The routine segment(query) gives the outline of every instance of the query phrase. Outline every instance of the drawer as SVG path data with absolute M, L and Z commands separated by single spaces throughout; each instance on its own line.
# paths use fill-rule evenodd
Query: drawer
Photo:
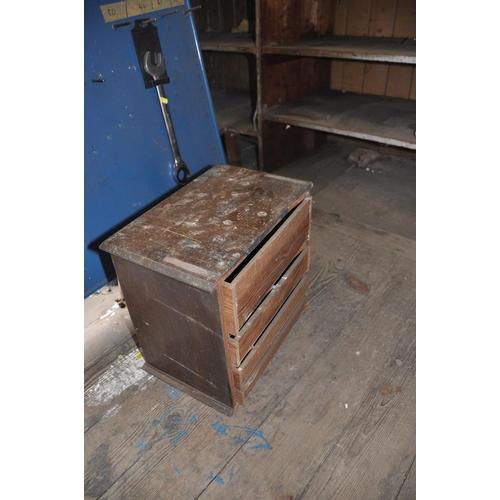
M 243 327 L 235 336 L 229 336 L 229 349 L 232 365 L 238 367 L 260 337 L 264 330 L 303 277 L 309 269 L 310 259 L 310 254 L 309 247 L 305 247 L 297 257 L 291 263 L 280 278 L 273 286 L 271 291 L 265 298 L 252 314 Z
M 236 336 L 247 320 L 290 264 L 308 242 L 311 216 L 311 198 L 308 197 L 292 210 L 273 230 L 259 247 L 220 285 L 221 303 L 224 327 L 229 335 Z
M 279 346 L 284 339 L 305 306 L 308 283 L 308 277 L 304 276 L 273 319 L 264 331 L 248 354 L 242 361 L 239 367 L 232 367 L 234 384 L 236 388 L 241 390 L 247 387 L 247 382 L 256 379 L 265 368 Z M 257 369 L 258 374 L 252 373 Z
M 257 350 L 251 352 L 243 362 L 239 368 L 233 368 L 233 374 L 235 389 L 234 393 L 236 403 L 242 404 L 257 381 L 260 376 L 264 371 L 300 316 L 307 304 L 307 299 L 306 295 L 307 287 L 307 276 L 305 276 L 295 291 L 299 292 L 294 297 L 294 293 L 287 301 L 289 307 L 285 304 L 280 312 L 266 330 L 265 334 L 259 341 L 262 347 L 268 346 L 264 352 L 259 354 Z M 292 302 L 297 305 L 292 307 Z

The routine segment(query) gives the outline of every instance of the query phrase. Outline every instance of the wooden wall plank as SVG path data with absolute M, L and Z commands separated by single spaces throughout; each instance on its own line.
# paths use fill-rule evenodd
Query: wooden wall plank
M 250 62 L 254 56 L 240 53 L 208 52 L 204 52 L 204 61 L 207 77 L 210 85 L 222 88 L 249 91 L 255 88 L 255 66 L 250 68 Z
M 227 81 L 227 78 L 229 67 L 226 60 L 226 55 L 230 57 L 230 54 L 226 54 L 214 52 L 212 56 L 213 64 L 213 76 L 216 82 L 224 88 L 226 88 L 225 82 Z
M 234 0 L 217 0 L 218 4 L 219 14 L 222 31 L 229 31 L 237 26 L 235 20 Z
M 207 0 L 191 0 L 191 7 L 201 7 L 201 9 L 194 9 L 193 14 L 197 31 L 199 33 L 206 31 L 208 26 L 207 23 Z
M 393 37 L 416 37 L 416 0 L 334 0 L 332 14 L 334 35 L 339 35 Z M 366 63 L 351 61 L 332 60 L 330 71 L 330 89 L 343 90 L 396 97 L 415 98 L 414 66 L 406 66 L 386 63 Z
M 206 16 L 206 22 L 207 28 L 212 30 L 219 31 L 221 30 L 221 26 L 219 13 L 218 8 L 218 2 L 211 0 L 207 0 L 205 4 Z
M 374 62 L 372 63 L 366 63 L 364 70 L 363 93 L 384 96 L 386 91 L 387 79 L 389 68 L 389 63 L 382 63 Z
M 301 23 L 300 31 L 303 35 L 303 38 L 312 38 L 318 34 L 317 25 L 318 27 L 318 0 L 311 0 L 302 4 L 300 17 Z
M 302 36 L 301 27 L 302 22 L 301 17 L 302 2 L 299 0 L 284 0 L 285 10 L 284 10 L 286 22 L 282 25 L 284 29 L 283 34 L 283 43 L 291 42 L 299 40 Z
M 279 58 L 269 57 L 263 57 L 260 69 L 260 74 L 262 91 L 262 107 L 265 109 L 280 103 L 281 98 L 280 95 L 280 88 L 282 81 L 283 64 Z
M 236 89 L 241 88 L 240 76 L 239 67 L 239 59 L 238 54 L 232 53 L 219 53 L 218 56 L 218 66 L 223 67 L 225 72 L 224 79 L 224 88 Z
M 344 61 L 343 82 L 343 90 L 354 92 L 363 92 L 363 86 L 365 67 L 365 63 L 361 61 Z
M 413 38 L 416 37 L 416 0 L 398 0 L 393 37 L 409 37 Z
M 301 85 L 299 91 L 300 98 L 308 96 L 329 88 L 330 74 L 331 63 L 327 60 L 316 58 L 300 58 L 300 77 Z
M 333 14 L 333 3 L 329 0 L 325 1 L 319 0 L 311 0 L 306 2 L 302 2 L 300 18 L 302 20 L 300 29 L 301 39 L 313 38 L 317 36 L 326 35 L 332 35 L 332 30 L 331 21 Z
M 413 75 L 413 65 L 402 65 L 394 64 L 389 67 L 386 91 L 386 96 L 392 97 L 409 98 Z
M 394 30 L 394 24 L 397 5 L 397 0 L 372 0 L 368 36 L 392 37 Z
M 333 35 L 333 31 L 332 20 L 334 13 L 334 2 L 331 0 L 327 0 L 319 3 L 318 12 L 318 33 L 322 35 Z
M 409 99 L 417 100 L 416 99 L 416 66 L 414 66 L 414 68 L 411 86 Z
M 273 2 L 269 2 L 260 7 L 261 12 L 259 15 L 259 34 L 260 42 L 262 46 L 272 43 L 276 43 L 276 28 L 278 21 L 278 16 L 279 6 Z
M 250 28 L 251 27 L 255 26 L 255 10 L 251 11 L 251 5 L 248 5 L 246 1 L 233 0 L 233 5 L 234 13 L 233 11 L 234 21 L 234 27 L 236 27 L 240 24 L 242 20 L 246 19 L 249 20 L 249 30 L 252 31 L 254 30 Z
M 357 36 L 368 36 L 371 7 L 371 0 L 358 0 L 355 2 L 349 2 L 348 8 L 346 30 L 346 35 Z
M 194 11 L 195 22 L 198 32 L 202 32 L 207 30 L 222 31 L 228 31 L 238 26 L 242 19 L 248 17 L 249 11 L 246 0 L 191 0 L 192 7 L 202 6 Z
M 264 10 L 260 17 L 261 28 L 260 26 L 261 41 L 263 45 L 274 43 L 280 44 L 299 40 L 301 36 L 301 28 L 307 20 L 301 19 L 302 7 L 300 0 L 276 0 L 272 2 L 268 2 L 260 8 Z
M 334 4 L 333 15 L 333 35 L 344 36 L 346 33 L 348 7 L 348 0 L 335 0 Z
M 391 97 L 398 97 L 416 99 L 415 65 L 406 65 L 383 63 L 364 63 L 360 61 L 343 61 L 335 60 L 331 62 L 330 81 L 330 88 L 336 90 L 343 90 L 378 95 L 385 95 Z
M 280 103 L 287 103 L 299 99 L 301 82 L 300 81 L 300 68 L 301 66 L 300 59 L 295 59 L 282 64 L 281 77 L 281 88 L 278 90 Z
M 344 61 L 340 60 L 332 60 L 331 64 L 330 87 L 332 89 L 338 90 L 342 90 L 343 75 L 344 65 Z

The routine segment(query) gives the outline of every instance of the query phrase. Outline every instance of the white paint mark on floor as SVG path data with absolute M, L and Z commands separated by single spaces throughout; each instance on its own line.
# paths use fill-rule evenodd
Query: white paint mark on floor
M 99 320 L 100 319 L 103 319 L 110 315 L 113 316 L 115 315 L 115 312 L 112 310 L 119 308 L 119 306 L 118 304 L 114 304 L 111 308 L 112 309 L 108 309 L 104 315 L 100 316 Z
M 117 404 L 113 406 L 108 410 L 106 412 L 103 416 L 103 419 L 108 418 L 110 418 L 116 414 L 121 407 L 121 405 Z
M 85 391 L 84 399 L 87 406 L 97 406 L 106 405 L 125 390 L 133 385 L 138 385 L 141 390 L 146 383 L 155 377 L 142 370 L 144 359 L 138 359 L 137 356 L 140 352 L 139 349 L 135 349 L 128 354 L 112 363 L 106 371 L 98 379 L 94 385 Z

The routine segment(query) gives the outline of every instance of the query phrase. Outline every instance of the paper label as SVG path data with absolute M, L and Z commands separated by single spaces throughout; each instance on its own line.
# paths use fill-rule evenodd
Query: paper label
M 100 7 L 105 23 L 128 18 L 149 13 L 182 5 L 184 5 L 184 0 L 126 0 L 104 5 Z

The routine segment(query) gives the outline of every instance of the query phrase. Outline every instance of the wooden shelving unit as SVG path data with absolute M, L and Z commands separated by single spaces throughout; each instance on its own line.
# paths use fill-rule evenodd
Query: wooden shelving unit
M 234 134 L 240 134 L 257 137 L 257 129 L 254 125 L 254 119 L 255 102 L 256 96 L 252 97 L 249 93 L 236 90 L 228 90 L 212 88 L 211 93 L 220 133 L 230 132 Z
M 298 0 L 247 1 L 217 2 L 210 0 L 194 0 L 204 8 L 198 10 L 197 21 L 201 51 L 207 55 L 215 111 L 221 132 L 225 135 L 228 158 L 238 165 L 239 137 L 247 135 L 255 138 L 258 144 L 259 169 L 271 171 L 319 144 L 329 136 L 344 136 L 416 151 L 416 0 L 384 0 L 382 8 L 379 0 L 350 0 L 302 2 Z M 237 27 L 249 16 L 254 16 L 255 33 L 236 33 Z M 246 79 L 241 76 L 241 68 L 248 71 Z M 244 83 L 235 86 L 236 79 Z
M 314 57 L 337 58 L 348 60 L 357 60 L 386 62 L 410 64 L 416 64 L 416 39 L 402 38 L 348 37 L 323 37 L 278 45 L 268 45 L 262 48 L 262 54 L 274 54 L 291 55 L 305 57 Z
M 340 91 L 328 90 L 315 95 L 301 99 L 292 103 L 271 108 L 264 114 L 267 120 L 323 132 L 370 141 L 392 146 L 416 150 L 415 134 L 416 122 L 415 101 L 377 96 L 346 93 Z
M 255 34 L 247 33 L 217 32 L 205 32 L 198 35 L 201 51 L 235 52 L 256 54 Z

